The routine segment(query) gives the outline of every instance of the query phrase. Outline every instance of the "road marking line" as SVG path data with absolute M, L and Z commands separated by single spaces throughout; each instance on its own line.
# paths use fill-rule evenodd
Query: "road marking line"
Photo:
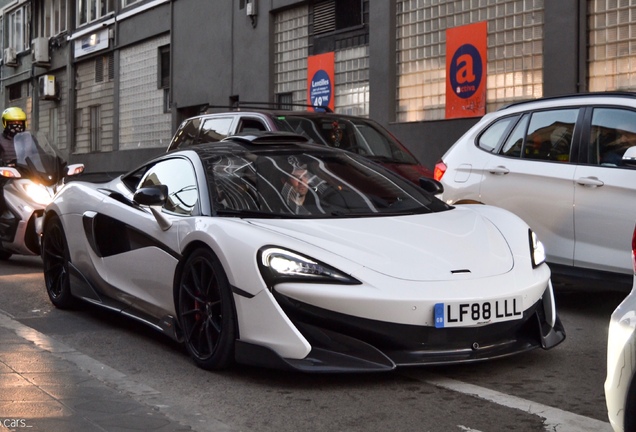
M 609 422 L 605 422 L 566 411 L 496 391 L 444 377 L 431 374 L 428 378 L 422 380 L 429 384 L 461 393 L 474 396 L 506 407 L 520 410 L 540 417 L 545 419 L 545 426 L 546 430 L 558 432 L 611 432 L 612 428 Z

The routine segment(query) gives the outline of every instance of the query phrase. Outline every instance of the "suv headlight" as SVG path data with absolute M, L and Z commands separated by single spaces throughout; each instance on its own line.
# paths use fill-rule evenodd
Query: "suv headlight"
M 529 232 L 530 250 L 533 268 L 535 268 L 544 263 L 546 259 L 545 248 L 541 241 L 539 241 L 535 233 L 531 229 Z
M 270 288 L 278 283 L 296 281 L 300 282 L 315 283 L 348 284 L 348 285 L 361 284 L 358 280 L 328 265 L 288 250 L 271 246 L 273 247 L 265 247 L 259 250 L 257 258 L 259 268 L 264 279 Z

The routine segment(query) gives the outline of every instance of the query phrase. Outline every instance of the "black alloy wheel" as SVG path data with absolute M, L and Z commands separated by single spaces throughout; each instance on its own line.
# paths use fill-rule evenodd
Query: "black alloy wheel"
M 76 298 L 72 296 L 70 288 L 69 267 L 70 257 L 64 230 L 61 222 L 58 217 L 53 217 L 46 225 L 42 241 L 42 257 L 43 263 L 45 284 L 48 296 L 53 305 L 61 309 L 69 309 L 76 305 Z
M 193 252 L 188 258 L 183 267 L 178 287 L 178 316 L 180 325 L 184 335 L 186 348 L 196 364 L 203 369 L 216 370 L 228 367 L 234 359 L 233 353 L 236 334 L 235 314 L 232 296 L 227 278 L 220 262 L 213 252 L 209 249 L 201 248 Z

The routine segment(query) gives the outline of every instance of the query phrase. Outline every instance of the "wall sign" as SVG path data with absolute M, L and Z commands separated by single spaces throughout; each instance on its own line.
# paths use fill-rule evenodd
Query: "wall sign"
M 334 90 L 335 82 L 334 78 L 335 72 L 335 52 L 326 53 L 308 57 L 307 70 L 307 99 L 311 105 L 328 107 L 333 111 L 335 106 L 334 101 Z
M 486 98 L 487 48 L 487 21 L 448 29 L 446 30 L 446 118 L 454 118 L 482 116 L 485 114 Z
M 98 51 L 109 48 L 109 29 L 104 29 L 94 33 L 88 34 L 74 41 L 74 54 L 76 58 Z

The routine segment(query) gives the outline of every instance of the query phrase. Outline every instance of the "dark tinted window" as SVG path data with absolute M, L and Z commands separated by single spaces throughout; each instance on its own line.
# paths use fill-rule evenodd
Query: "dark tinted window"
M 562 109 L 564 110 L 543 111 L 533 113 L 530 121 L 524 146 L 521 156 L 524 158 L 542 160 L 551 160 L 565 162 L 569 161 L 570 150 L 576 122 L 579 113 L 579 109 Z
M 175 149 L 181 147 L 189 146 L 194 144 L 198 134 L 199 129 L 201 122 L 201 118 L 194 118 L 186 120 L 182 123 L 176 133 L 170 146 L 171 149 Z
M 264 131 L 268 130 L 265 124 L 261 120 L 257 118 L 252 118 L 244 117 L 239 120 L 239 125 L 237 128 L 237 132 L 247 132 Z
M 277 117 L 277 129 L 297 133 L 307 137 L 313 142 L 350 151 L 378 161 L 388 163 L 392 162 L 397 163 L 417 164 L 416 158 L 388 133 L 378 125 L 371 121 L 361 118 L 342 117 L 335 115 L 318 116 L 312 115 L 305 116 L 297 115 Z
M 500 152 L 502 154 L 507 156 L 516 157 L 520 157 L 527 129 L 530 116 L 531 115 L 527 114 L 523 116 L 522 120 L 518 122 L 509 136 L 506 141 Z

